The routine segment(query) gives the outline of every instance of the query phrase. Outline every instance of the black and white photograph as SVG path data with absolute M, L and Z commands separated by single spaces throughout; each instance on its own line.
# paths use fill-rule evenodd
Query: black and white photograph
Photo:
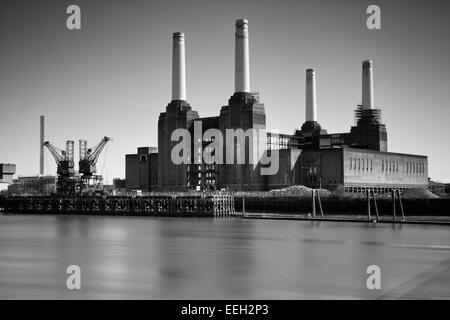
M 276 316 L 276 300 L 292 306 L 307 300 L 450 300 L 450 86 L 450 2 L 446 0 L 128 0 L 4 0 L 0 7 L 0 300 L 129 300 L 176 301 L 166 319 L 268 319 Z

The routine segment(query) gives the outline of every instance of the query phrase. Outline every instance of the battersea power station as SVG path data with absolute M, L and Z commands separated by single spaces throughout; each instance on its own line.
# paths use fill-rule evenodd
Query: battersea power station
M 160 191 L 216 190 L 243 191 L 264 191 L 296 185 L 334 190 L 338 188 L 346 192 L 364 192 L 369 189 L 380 193 L 411 188 L 426 188 L 428 184 L 428 160 L 426 156 L 387 152 L 387 129 L 381 118 L 381 110 L 374 107 L 373 88 L 373 61 L 362 61 L 362 101 L 355 109 L 355 125 L 346 133 L 329 133 L 319 123 L 316 114 L 316 93 L 315 70 L 306 69 L 305 90 L 305 120 L 300 129 L 290 134 L 266 132 L 266 121 L 265 106 L 259 99 L 259 93 L 250 91 L 249 44 L 248 20 L 241 19 L 236 21 L 235 30 L 235 91 L 226 104 L 221 107 L 218 116 L 201 118 L 186 99 L 185 40 L 183 33 L 173 33 L 172 88 L 172 99 L 158 118 L 158 147 L 139 147 L 137 154 L 126 154 L 126 177 L 125 182 L 127 190 Z M 181 143 L 188 147 L 181 150 Z

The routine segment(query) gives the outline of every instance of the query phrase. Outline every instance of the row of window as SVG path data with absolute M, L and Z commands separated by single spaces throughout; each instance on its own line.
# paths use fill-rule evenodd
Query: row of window
M 289 149 L 299 149 L 301 144 L 299 137 L 294 136 L 290 135 L 271 133 L 267 133 L 267 148 L 268 150 Z
M 202 170 L 202 166 L 200 165 L 198 165 L 197 168 L 198 171 L 201 171 Z M 191 165 L 188 165 L 187 168 L 187 172 L 189 172 L 191 167 Z M 195 170 L 195 166 L 192 166 L 193 170 Z
M 375 195 L 376 194 L 379 194 L 390 193 L 394 190 L 398 190 L 402 192 L 408 189 L 406 188 L 402 188 L 382 187 L 360 186 L 349 186 L 351 187 L 346 187 L 344 188 L 344 192 L 355 193 L 364 193 L 364 194 L 368 191 L 373 191 Z
M 211 178 L 213 179 L 207 179 L 206 178 L 205 183 L 215 185 L 216 182 L 215 178 Z M 202 185 L 202 181 L 203 180 L 199 179 L 196 186 L 200 186 Z M 189 179 L 187 182 L 187 186 L 190 187 L 191 185 Z
M 398 172 L 399 168 L 398 162 L 396 161 L 392 161 L 382 160 L 382 172 Z
M 315 159 L 307 159 L 305 162 L 305 173 L 308 174 L 313 175 L 311 174 L 316 174 L 318 173 L 318 169 L 317 168 Z
M 406 167 L 407 173 L 412 174 L 424 174 L 425 172 L 425 164 L 423 163 L 421 163 L 407 162 L 407 166 Z
M 205 177 L 209 178 L 210 177 L 214 177 L 215 175 L 215 173 L 211 172 L 207 172 L 203 175 L 205 175 Z M 200 172 L 198 172 L 198 177 L 200 178 L 202 175 L 202 173 Z
M 354 170 L 373 171 L 373 163 L 372 159 L 360 158 L 349 158 L 349 169 Z M 413 174 L 425 174 L 425 164 L 423 163 L 407 162 L 406 167 L 406 173 Z M 381 163 L 381 172 L 386 172 L 390 173 L 395 172 L 399 172 L 399 165 L 398 161 L 382 160 Z
M 368 171 L 370 169 L 371 172 L 373 169 L 373 163 L 371 159 L 370 159 L 350 158 L 350 170 L 364 170 Z

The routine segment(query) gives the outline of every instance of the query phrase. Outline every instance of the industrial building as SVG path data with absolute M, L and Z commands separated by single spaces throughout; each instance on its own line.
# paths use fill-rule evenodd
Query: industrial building
M 139 147 L 136 154 L 127 154 L 125 158 L 126 167 L 125 172 L 125 190 L 131 190 L 154 191 L 157 186 L 157 164 L 158 156 L 157 149 L 152 147 Z
M 13 176 L 16 172 L 16 165 L 14 164 L 6 163 L 0 163 L 0 183 L 11 184 L 13 181 Z
M 0 184 L 6 184 L 7 192 L 11 195 L 34 195 L 51 194 L 55 192 L 56 188 L 56 183 L 57 179 L 56 176 L 43 176 L 39 175 L 25 176 L 20 176 L 16 179 L 12 178 L 16 172 L 16 164 L 5 164 L 1 163 L 0 166 Z
M 236 21 L 235 44 L 235 91 L 226 105 L 222 106 L 218 116 L 201 118 L 186 100 L 185 41 L 184 33 L 173 33 L 172 87 L 172 99 L 160 115 L 158 122 L 158 153 L 147 148 L 139 148 L 137 155 L 126 155 L 126 189 L 173 191 L 224 189 L 236 191 L 267 190 L 294 185 L 304 185 L 309 187 L 333 189 L 340 188 L 347 192 L 362 192 L 370 188 L 382 193 L 393 189 L 424 188 L 428 186 L 428 161 L 426 156 L 404 154 L 388 152 L 386 127 L 381 118 L 381 110 L 374 105 L 373 84 L 373 61 L 362 61 L 362 103 L 355 108 L 355 124 L 347 133 L 329 133 L 317 122 L 316 97 L 316 75 L 313 69 L 306 69 L 306 81 L 305 122 L 293 134 L 265 133 L 265 156 L 279 154 L 279 171 L 273 175 L 262 175 L 261 170 L 268 166 L 261 161 L 255 165 L 247 162 L 240 164 L 236 161 L 231 164 L 207 163 L 201 155 L 220 137 L 205 134 L 211 129 L 218 129 L 224 138 L 228 129 L 241 129 L 245 132 L 249 129 L 266 130 L 265 106 L 259 99 L 259 93 L 250 91 L 249 44 L 248 20 L 241 19 Z M 201 127 L 202 137 L 201 141 L 192 140 L 187 163 L 173 164 L 171 157 L 172 148 L 178 143 L 170 138 L 175 129 L 185 129 L 193 134 L 196 126 Z M 244 151 L 246 161 L 254 151 L 255 145 L 233 139 L 222 144 L 223 155 L 232 149 L 234 160 L 237 160 L 238 151 Z M 212 151 L 221 153 L 220 147 Z
M 18 179 L 15 179 L 12 184 L 8 186 L 8 193 L 11 195 L 48 195 L 56 193 L 57 177 L 49 175 L 48 176 L 32 175 L 30 176 L 19 176 Z

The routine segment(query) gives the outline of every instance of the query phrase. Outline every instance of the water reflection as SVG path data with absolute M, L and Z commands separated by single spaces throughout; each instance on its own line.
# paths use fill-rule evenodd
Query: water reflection
M 0 220 L 0 298 L 71 298 L 206 299 L 284 299 L 317 298 L 367 298 L 388 297 L 390 292 L 427 272 L 437 265 L 450 261 L 450 239 L 447 227 L 364 223 L 350 223 L 221 219 L 144 218 L 134 217 L 37 216 L 1 215 Z M 78 264 L 82 271 L 82 291 L 68 291 L 65 286 L 67 265 Z M 382 272 L 382 291 L 371 291 L 366 288 L 366 267 L 373 264 L 380 265 Z M 418 284 L 412 290 L 417 295 L 422 284 Z M 427 287 L 427 295 L 437 292 Z M 435 277 L 449 276 L 441 271 Z

